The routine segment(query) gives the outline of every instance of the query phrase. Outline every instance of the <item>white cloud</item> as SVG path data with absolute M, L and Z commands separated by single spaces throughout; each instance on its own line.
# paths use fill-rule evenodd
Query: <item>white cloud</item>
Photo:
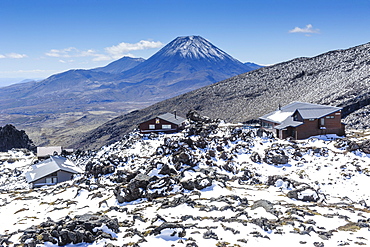
M 129 52 L 132 51 L 149 49 L 162 47 L 163 45 L 164 44 L 159 41 L 155 42 L 156 41 L 150 41 L 142 40 L 137 43 L 127 43 L 123 42 L 115 46 L 113 46 L 105 48 L 105 50 L 109 55 L 115 59 L 119 58 L 123 56 L 130 56 Z
M 309 24 L 304 28 L 295 27 L 294 29 L 290 30 L 289 29 L 289 33 L 302 33 L 309 34 L 318 33 L 321 31 L 318 29 L 313 29 L 313 26 L 310 24 Z
M 71 63 L 75 61 L 71 59 L 70 60 L 66 60 L 60 59 L 59 62 L 62 63 Z
M 83 51 L 78 49 L 74 47 L 70 47 L 63 49 L 53 49 L 46 53 L 45 54 L 46 56 L 59 58 L 65 58 L 88 57 L 93 57 L 92 61 L 106 61 L 120 58 L 124 56 L 135 57 L 130 51 L 142 50 L 160 47 L 164 45 L 160 42 L 142 40 L 137 43 L 127 43 L 123 42 L 117 45 L 109 47 L 104 48 L 105 53 L 100 53 L 96 51 L 91 49 Z M 60 59 L 59 62 L 64 63 L 72 61 L 73 60 L 67 61 L 63 59 Z
M 11 53 L 6 55 L 8 58 L 15 58 L 16 59 L 29 57 L 25 54 Z
M 70 48 L 60 49 L 62 50 L 54 49 L 53 49 L 48 52 L 44 54 L 51 57 L 57 57 L 61 58 L 61 57 L 65 58 L 74 57 L 80 57 L 83 52 L 79 51 L 77 48 L 73 47 L 68 47 Z
M 10 54 L 6 54 L 4 55 L 0 54 L 0 59 L 3 58 L 10 58 L 17 59 L 29 57 L 25 54 L 13 53 L 8 53 Z

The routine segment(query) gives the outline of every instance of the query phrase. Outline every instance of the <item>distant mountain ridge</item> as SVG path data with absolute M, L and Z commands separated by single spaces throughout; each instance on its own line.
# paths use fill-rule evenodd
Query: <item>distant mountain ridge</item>
M 141 58 L 122 57 L 122 58 L 119 59 L 111 63 L 106 66 L 98 68 L 92 69 L 89 71 L 97 72 L 101 72 L 114 74 L 118 74 L 128 70 L 135 67 L 141 63 L 145 61 L 145 59 Z
M 41 81 L 11 85 L 0 90 L 0 113 L 7 117 L 0 120 L 0 124 L 12 123 L 19 128 L 26 129 L 31 127 L 42 128 L 47 124 L 47 128 L 55 128 L 51 120 L 55 117 L 62 127 L 65 120 L 59 118 L 56 114 L 64 114 L 69 116 L 62 116 L 69 118 L 70 113 L 80 116 L 80 114 L 103 121 L 108 121 L 114 113 L 118 116 L 119 114 L 148 106 L 159 101 L 185 93 L 190 91 L 254 69 L 259 66 L 254 64 L 243 64 L 215 46 L 200 36 L 187 36 L 176 38 L 147 60 L 136 58 L 124 57 L 103 67 L 89 70 L 76 69 L 53 75 L 46 79 Z M 66 128 L 74 128 L 74 124 L 78 119 L 74 118 L 65 123 Z M 88 126 L 90 122 L 82 122 L 82 125 Z M 31 137 L 37 143 L 37 137 Z M 59 130 L 64 131 L 61 126 Z
M 208 41 L 199 36 L 190 36 L 188 37 L 180 37 L 171 42 L 147 60 L 134 58 L 124 57 L 104 67 L 90 70 L 70 70 L 59 74 L 53 75 L 46 79 L 36 83 L 32 82 L 32 86 L 28 88 L 24 84 L 21 89 L 16 85 L 3 88 L 0 92 L 0 111 L 4 113 L 12 113 L 19 112 L 19 106 L 30 114 L 40 111 L 54 113 L 56 104 L 60 112 L 78 109 L 103 109 L 106 102 L 121 102 L 140 101 L 153 103 L 227 78 L 251 70 L 250 66 L 242 63 L 233 58 L 213 45 Z M 17 98 L 17 102 L 8 99 Z
M 73 146 L 83 148 L 96 148 L 119 140 L 135 128 L 137 124 L 159 114 L 176 110 L 180 114 L 184 115 L 191 109 L 197 110 L 200 114 L 215 118 L 219 118 L 232 122 L 245 122 L 257 119 L 261 116 L 278 108 L 279 104 L 285 105 L 293 101 L 298 101 L 343 107 L 343 113 L 347 127 L 364 128 L 370 128 L 370 64 L 369 60 L 370 48 L 370 43 L 347 49 L 331 51 L 312 58 L 300 58 L 245 73 L 155 104 L 144 109 L 132 112 L 114 119 L 94 130 Z

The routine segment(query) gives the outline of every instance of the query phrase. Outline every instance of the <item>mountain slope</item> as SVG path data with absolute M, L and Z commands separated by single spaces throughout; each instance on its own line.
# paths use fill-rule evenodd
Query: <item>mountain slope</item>
M 51 76 L 43 81 L 32 83 L 30 88 L 14 86 L 3 88 L 0 92 L 0 110 L 4 113 L 14 113 L 25 111 L 29 114 L 34 114 L 40 111 L 54 113 L 56 104 L 59 112 L 69 112 L 77 109 L 82 110 L 102 109 L 117 110 L 106 104 L 113 102 L 143 102 L 144 104 L 153 103 L 227 78 L 251 70 L 248 66 L 234 59 L 199 36 L 191 36 L 189 37 L 179 37 L 170 43 L 146 61 L 127 57 L 122 58 L 104 67 L 90 70 L 72 70 Z M 17 101 L 12 100 L 17 97 Z
M 248 66 L 233 58 L 229 55 L 215 46 L 205 39 L 199 36 L 186 36 L 184 37 L 179 37 L 172 41 L 151 57 L 144 63 L 125 73 L 125 75 L 143 74 L 166 71 L 180 71 L 186 69 L 187 67 L 193 72 L 208 70 L 216 70 L 227 75 L 226 76 L 240 74 L 240 71 L 246 72 L 250 70 Z
M 121 78 L 125 85 L 128 83 L 136 83 L 134 90 L 125 96 L 129 98 L 135 92 L 135 99 L 142 98 L 142 99 L 155 98 L 155 101 L 175 96 L 213 83 L 252 70 L 252 66 L 246 65 L 235 59 L 200 36 L 187 36 L 176 38 L 147 60 L 135 67 L 122 73 Z
M 213 118 L 219 118 L 234 122 L 243 122 L 255 119 L 277 108 L 279 104 L 284 105 L 294 101 L 298 101 L 332 105 L 344 107 L 345 122 L 356 123 L 355 127 L 363 127 L 370 126 L 369 120 L 358 116 L 368 116 L 369 110 L 365 107 L 370 104 L 370 63 L 368 59 L 370 52 L 370 43 L 362 45 L 344 50 L 333 51 L 311 58 L 299 58 L 272 66 L 266 67 L 233 77 L 206 87 L 163 101 L 147 108 L 124 115 L 112 120 L 85 136 L 83 140 L 76 143 L 74 147 L 87 148 L 97 148 L 103 145 L 119 140 L 127 133 L 136 127 L 138 123 L 165 112 L 171 112 L 175 110 L 180 114 L 185 115 L 189 110 L 194 109 Z
M 160 101 L 216 82 L 251 70 L 255 67 L 243 64 L 219 49 L 200 36 L 178 37 L 147 60 L 124 57 L 103 67 L 90 70 L 72 70 L 51 76 L 45 80 L 9 86 L 0 90 L 0 113 L 4 116 L 0 120 L 0 125 L 11 123 L 20 128 L 26 130 L 37 145 L 61 145 L 66 146 L 70 143 L 61 140 L 73 139 L 77 130 L 82 133 L 97 127 L 95 123 L 101 124 L 119 115 L 136 109 L 140 109 Z
M 89 71 L 100 72 L 115 74 L 118 74 L 128 70 L 136 66 L 145 61 L 145 59 L 141 58 L 134 58 L 126 57 L 122 57 L 122 58 L 115 61 L 103 67 L 97 68 L 91 70 Z

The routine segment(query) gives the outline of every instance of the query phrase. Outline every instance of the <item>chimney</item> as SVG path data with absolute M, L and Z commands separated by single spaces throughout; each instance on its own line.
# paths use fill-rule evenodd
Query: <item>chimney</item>
M 177 115 L 176 111 L 174 111 L 175 119 L 177 119 Z

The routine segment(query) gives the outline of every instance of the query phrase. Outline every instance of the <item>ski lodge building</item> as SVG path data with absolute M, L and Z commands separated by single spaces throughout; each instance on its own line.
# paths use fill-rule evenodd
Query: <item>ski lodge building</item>
M 341 112 L 342 108 L 330 106 L 299 102 L 293 102 L 285 106 L 281 107 L 277 110 L 260 117 L 261 128 L 274 133 L 276 137 L 283 139 L 290 137 L 297 140 L 309 138 L 311 136 L 331 134 L 335 134 L 339 136 L 345 135 L 345 126 L 341 121 Z

